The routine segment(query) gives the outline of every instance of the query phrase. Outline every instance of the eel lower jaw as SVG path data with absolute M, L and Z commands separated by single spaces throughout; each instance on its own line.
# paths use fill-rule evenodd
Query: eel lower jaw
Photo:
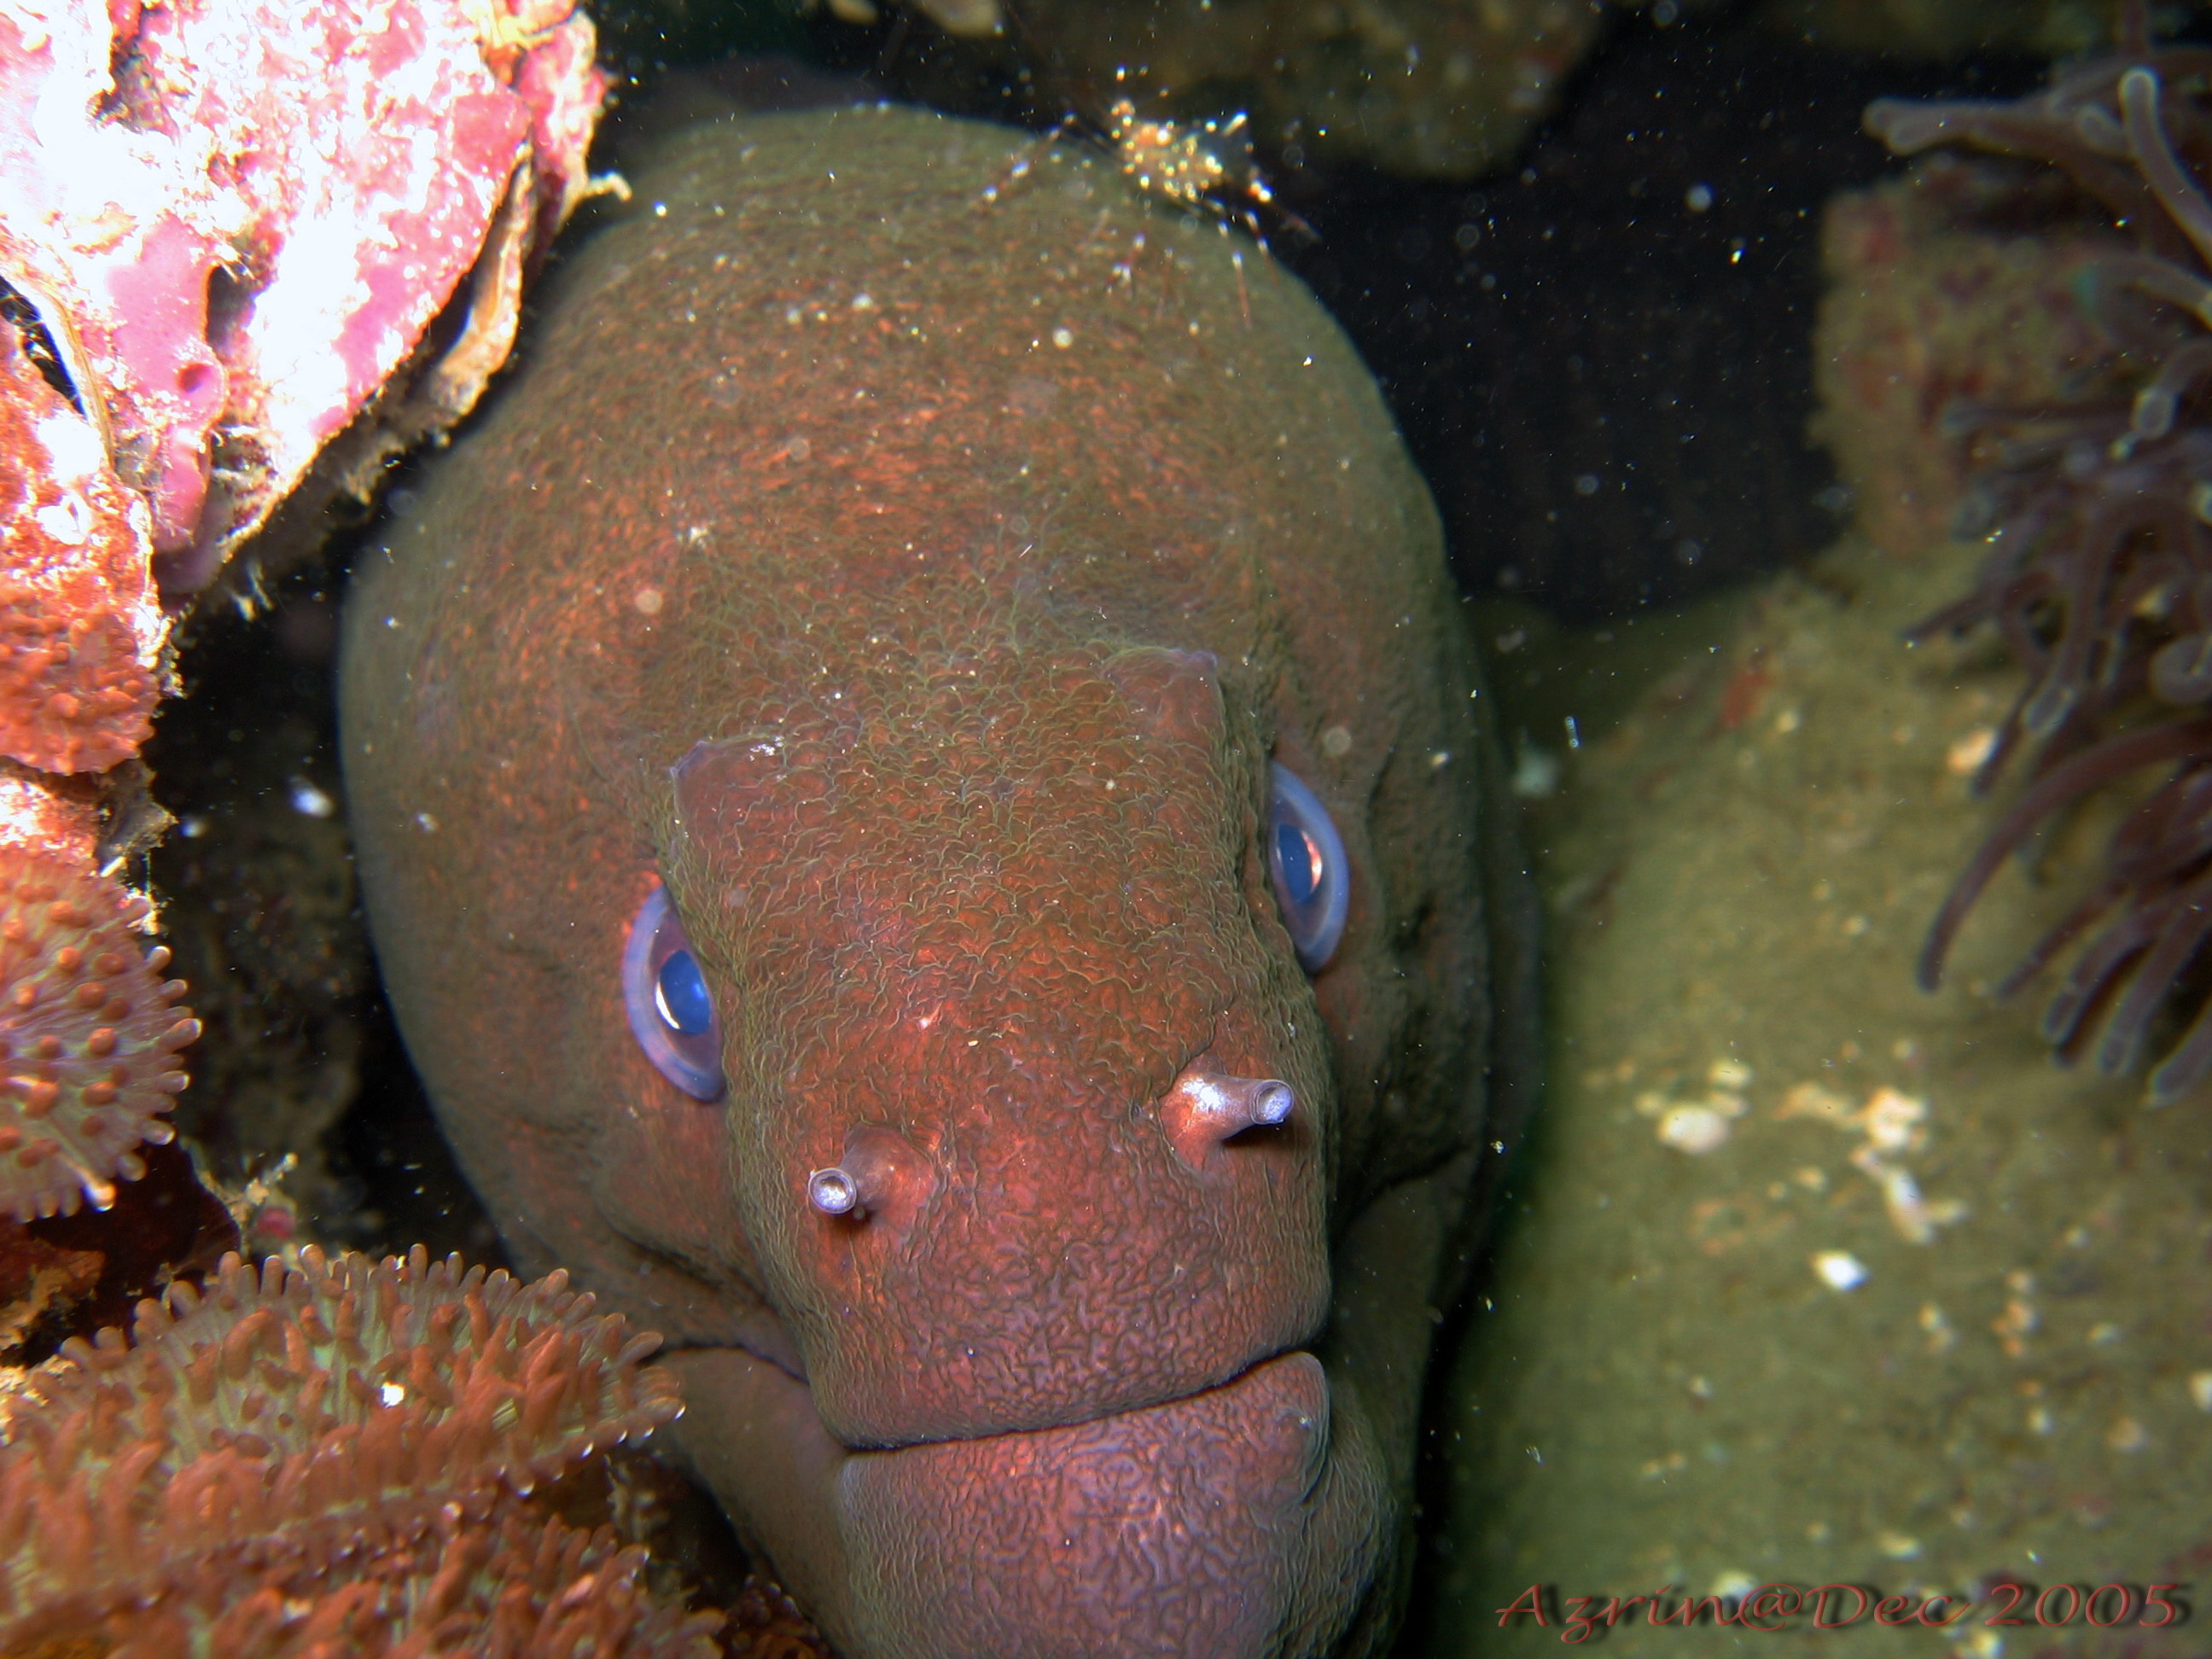
M 1334 1429 L 1329 1382 L 1318 1359 L 1303 1350 L 1272 1357 L 1225 1383 L 1170 1401 L 1058 1427 L 854 1452 L 823 1431 L 802 1383 L 736 1350 L 696 1350 L 669 1356 L 690 1404 L 677 1433 L 698 1472 L 749 1525 L 786 1583 L 855 1659 L 992 1659 L 992 1656 L 1237 1656 L 1319 1650 L 1335 1608 L 1370 1573 L 1379 1545 L 1386 1485 L 1362 1434 L 1346 1444 Z

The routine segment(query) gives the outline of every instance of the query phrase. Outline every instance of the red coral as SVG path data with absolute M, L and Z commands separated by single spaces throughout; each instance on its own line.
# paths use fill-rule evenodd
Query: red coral
M 111 613 L 70 614 L 27 586 L 0 583 L 0 730 L 9 754 L 48 770 L 102 770 L 134 754 L 150 732 L 149 714 L 155 695 L 154 679 L 136 660 L 130 633 Z
M 512 189 L 547 179 L 546 230 L 581 185 L 582 155 L 607 82 L 592 64 L 593 31 L 567 0 L 535 0 L 520 19 L 495 0 L 173 0 L 161 7 L 77 3 L 0 17 L 0 273 L 37 307 L 103 435 L 151 507 L 153 540 L 184 586 L 198 586 L 301 480 L 319 451 L 400 368 L 477 261 Z
M 103 826 L 100 795 L 95 778 L 57 776 L 0 757 L 0 845 L 38 853 L 77 868 L 89 869 L 95 863 Z
M 544 1518 L 524 1501 L 534 1483 L 574 1468 L 599 1448 L 653 1431 L 678 1411 L 672 1383 L 641 1363 L 657 1345 L 551 1276 L 532 1284 L 428 1256 L 420 1248 L 402 1261 L 303 1251 L 297 1269 L 227 1257 L 203 1293 L 181 1285 L 140 1306 L 129 1341 L 115 1329 L 71 1344 L 6 1407 L 0 1468 L 0 1651 L 88 1649 L 122 1656 L 216 1651 L 242 1659 L 320 1654 L 711 1655 L 705 1620 L 659 1605 L 641 1584 L 643 1551 Z
M 177 1005 L 185 985 L 160 978 L 170 954 L 163 948 L 143 956 L 131 927 L 148 913 L 149 903 L 112 881 L 32 851 L 0 847 L 0 1208 L 22 1218 L 76 1212 L 85 1198 L 101 1209 L 113 1202 L 115 1179 L 136 1180 L 144 1169 L 135 1150 L 142 1142 L 167 1143 L 173 1133 L 161 1117 L 186 1083 L 177 1054 L 198 1036 L 199 1024 Z
M 95 431 L 40 374 L 19 347 L 14 328 L 0 325 L 0 752 L 42 770 L 102 770 L 136 753 L 150 732 L 150 716 L 160 691 L 153 670 L 166 629 L 150 599 L 147 510 L 110 471 Z

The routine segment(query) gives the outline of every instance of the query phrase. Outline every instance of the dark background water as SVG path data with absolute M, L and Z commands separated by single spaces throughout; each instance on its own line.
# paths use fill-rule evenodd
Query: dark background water
M 1257 158 L 1274 191 L 1316 234 L 1277 224 L 1272 250 L 1310 283 L 1356 341 L 1381 382 L 1445 515 L 1455 565 L 1469 592 L 1522 593 L 1560 617 L 1584 621 L 1673 603 L 1812 552 L 1834 538 L 1850 504 L 1805 427 L 1813 409 L 1809 334 L 1818 289 L 1819 206 L 1835 190 L 1875 179 L 1896 165 L 1860 128 L 1860 112 L 1873 96 L 2011 95 L 2036 84 L 2043 65 L 2013 56 L 1933 64 L 1838 52 L 1757 21 L 1747 6 L 1726 5 L 1657 25 L 1650 12 L 1613 12 L 1597 46 L 1563 88 L 1557 112 L 1500 166 L 1473 181 L 1436 182 L 1304 161 L 1261 141 Z M 734 46 L 784 60 L 732 78 L 734 95 L 758 101 L 821 101 L 858 90 L 1036 127 L 1101 119 L 1091 83 L 1012 49 L 984 52 L 892 16 L 873 29 L 795 17 L 777 6 L 622 3 L 605 10 L 608 39 L 635 80 L 617 123 L 649 117 L 659 88 Z

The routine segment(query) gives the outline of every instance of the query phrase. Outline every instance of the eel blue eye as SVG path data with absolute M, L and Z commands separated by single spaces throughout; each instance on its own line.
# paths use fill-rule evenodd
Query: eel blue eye
M 657 886 L 641 904 L 631 925 L 623 956 L 622 975 L 625 1006 L 633 1035 L 656 1069 L 682 1092 L 705 1102 L 719 1098 L 724 1090 L 719 1023 L 710 994 L 665 888 Z
M 1275 866 L 1279 872 L 1285 902 L 1293 906 L 1309 905 L 1321 881 L 1320 856 L 1310 833 L 1294 824 L 1282 821 L 1275 823 Z
M 689 950 L 678 950 L 664 962 L 656 980 L 655 1009 L 662 1022 L 679 1036 L 704 1036 L 712 1027 L 714 1012 L 702 975 Z
M 1347 856 L 1328 811 L 1307 785 L 1279 763 L 1272 765 L 1267 845 L 1269 870 L 1282 917 L 1301 964 L 1310 975 L 1319 972 L 1333 957 L 1342 937 L 1348 910 L 1350 873 Z

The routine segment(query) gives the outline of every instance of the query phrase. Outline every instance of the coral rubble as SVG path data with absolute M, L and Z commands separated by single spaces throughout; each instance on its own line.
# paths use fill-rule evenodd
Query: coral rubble
M 43 1322 L 69 1311 L 94 1292 L 105 1262 L 100 1252 L 70 1249 L 35 1237 L 20 1222 L 0 1221 L 0 1352 L 18 1351 Z
M 139 1307 L 130 1339 L 110 1328 L 33 1374 L 0 1412 L 0 1650 L 273 1655 L 487 1652 L 520 1655 L 710 1655 L 712 1620 L 661 1604 L 643 1583 L 644 1551 L 546 1514 L 530 1493 L 613 1443 L 648 1434 L 678 1413 L 672 1384 L 640 1363 L 657 1345 L 551 1276 L 529 1285 L 416 1252 L 403 1261 L 324 1256 L 310 1247 L 293 1268 L 228 1257 L 199 1292 L 182 1285 Z
M 2205 392 L 2212 377 L 2212 204 L 2202 180 L 2212 161 L 2212 51 L 2149 42 L 2146 7 L 2128 6 L 2117 52 L 2058 70 L 2045 90 L 2014 102 L 1875 103 L 1867 125 L 1900 155 L 1957 144 L 2049 165 L 2132 235 L 2134 244 L 2085 262 L 2075 277 L 2081 308 L 2102 336 L 2103 352 L 2062 396 L 2033 404 L 1953 403 L 1944 423 L 1971 450 L 1975 470 L 1959 528 L 1991 545 L 1971 592 L 1925 621 L 1919 634 L 1990 624 L 2028 677 L 1980 772 L 1985 787 L 2024 750 L 2028 787 L 1969 863 L 1936 919 L 1921 964 L 1923 982 L 1935 983 L 1966 915 L 2009 854 L 2089 793 L 2158 765 L 2166 775 L 2112 835 L 2105 878 L 2033 946 L 2006 984 L 2013 989 L 2070 951 L 2070 965 L 2044 1018 L 2044 1032 L 2063 1056 L 2091 1050 L 2101 1069 L 2124 1073 L 2161 1049 L 2152 1094 L 2173 1098 L 2212 1079 L 2212 1012 L 2195 968 L 2212 927 L 2212 447 Z M 2024 174 L 2019 199 L 2031 200 L 2042 180 Z

